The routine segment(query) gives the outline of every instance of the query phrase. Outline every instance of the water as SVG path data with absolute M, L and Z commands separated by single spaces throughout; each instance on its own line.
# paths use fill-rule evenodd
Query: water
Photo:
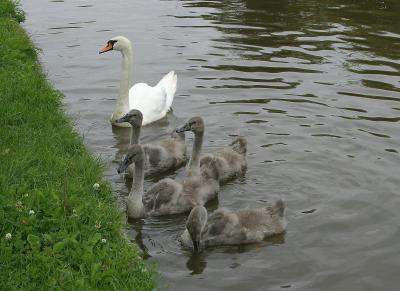
M 205 151 L 211 151 L 227 144 L 237 134 L 246 136 L 249 144 L 248 171 L 245 177 L 222 187 L 219 200 L 208 205 L 210 211 L 219 207 L 239 208 L 263 206 L 281 197 L 287 202 L 288 229 L 285 236 L 256 245 L 216 248 L 196 256 L 181 248 L 177 240 L 184 228 L 185 215 L 161 218 L 151 218 L 129 223 L 131 237 L 140 245 L 149 260 L 158 262 L 163 276 L 163 285 L 171 290 L 376 290 L 398 290 L 400 255 L 399 211 L 400 119 L 400 5 L 398 1 L 235 0 L 229 1 L 106 1 L 84 0 L 31 1 L 25 0 L 21 2 L 28 15 L 25 26 L 38 46 L 42 49 L 41 58 L 49 78 L 65 95 L 64 104 L 89 148 L 107 162 L 106 178 L 112 182 L 116 194 L 122 196 L 128 193 L 127 185 L 114 169 L 127 148 L 129 131 L 125 129 L 112 129 L 108 120 L 117 96 L 121 57 L 116 51 L 98 56 L 98 51 L 112 36 L 125 35 L 134 43 L 134 80 L 155 84 L 166 72 L 175 69 L 179 78 L 179 88 L 174 101 L 174 112 L 161 122 L 143 129 L 143 142 L 154 141 L 194 115 L 201 115 L 206 119 Z

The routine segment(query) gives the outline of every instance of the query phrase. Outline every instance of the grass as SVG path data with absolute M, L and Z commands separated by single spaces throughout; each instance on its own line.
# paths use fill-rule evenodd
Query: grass
M 0 212 L 0 281 L 2 290 L 151 290 L 155 288 L 156 270 L 142 260 L 136 247 L 128 242 L 123 233 L 123 220 L 112 195 L 110 185 L 103 180 L 103 167 L 101 161 L 93 157 L 84 146 L 81 138 L 74 130 L 72 124 L 61 109 L 62 94 L 52 88 L 47 81 L 38 62 L 35 48 L 18 22 L 24 20 L 24 15 L 15 3 L 8 0 L 0 0 Z M 92 186 L 99 182 L 99 190 Z
M 3 18 L 3 17 L 10 18 L 14 19 L 15 21 L 22 22 L 25 20 L 25 16 L 19 5 L 19 1 L 0 0 L 0 17 Z

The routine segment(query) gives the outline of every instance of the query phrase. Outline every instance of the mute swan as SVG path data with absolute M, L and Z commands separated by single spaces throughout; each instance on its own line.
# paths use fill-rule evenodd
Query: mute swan
M 266 238 L 274 235 L 284 233 L 286 226 L 286 222 L 283 216 L 284 212 L 284 204 L 282 200 L 278 200 L 274 206 L 270 207 L 254 209 L 245 209 L 234 211 L 223 209 L 218 209 L 208 217 L 207 211 L 204 206 L 199 205 L 193 208 L 188 217 L 185 230 L 180 239 L 182 244 L 187 247 L 191 247 L 196 251 L 200 250 L 204 247 L 222 245 L 233 245 L 260 242 Z
M 171 107 L 177 86 L 177 77 L 174 71 L 169 72 L 160 80 L 156 86 L 152 87 L 144 83 L 137 83 L 130 88 L 131 84 L 132 65 L 133 59 L 131 42 L 125 36 L 118 36 L 109 40 L 106 46 L 99 51 L 99 54 L 114 50 L 120 51 L 122 55 L 122 75 L 120 83 L 119 95 L 115 109 L 111 116 L 110 120 L 113 125 L 125 127 L 129 127 L 128 123 L 116 123 L 116 120 L 120 118 L 131 109 L 137 109 L 141 111 L 143 115 L 143 121 L 142 125 L 147 125 L 164 117 Z
M 202 146 L 204 131 L 204 120 L 200 117 L 193 117 L 184 125 L 175 131 L 177 132 L 192 131 L 195 137 L 193 147 L 193 151 L 187 167 L 187 172 L 188 176 L 198 175 L 200 167 L 205 157 L 215 158 L 216 164 L 219 175 L 219 182 L 225 182 L 238 176 L 243 174 L 246 170 L 247 164 L 246 160 L 247 142 L 244 137 L 239 137 L 232 141 L 230 145 L 213 153 L 207 154 L 200 160 L 200 151 Z
M 144 166 L 145 170 L 144 176 L 146 177 L 164 172 L 168 170 L 176 169 L 184 165 L 187 160 L 186 153 L 185 134 L 173 132 L 170 137 L 161 141 L 156 144 L 146 144 L 142 145 L 145 152 L 145 162 Z M 130 144 L 139 144 L 140 133 L 143 117 L 142 113 L 136 109 L 132 109 L 125 115 L 119 119 L 116 120 L 116 123 L 128 122 L 131 126 L 131 133 Z M 133 165 L 128 166 L 127 177 L 132 178 L 134 169 Z
M 143 145 L 135 144 L 129 147 L 127 154 L 125 158 L 118 169 L 118 173 L 124 172 L 131 163 L 135 163 L 135 172 L 132 187 L 127 199 L 127 212 L 129 217 L 134 218 L 139 218 L 148 215 L 155 216 L 181 213 L 190 211 L 195 205 L 204 205 L 207 201 L 216 197 L 219 190 L 218 173 L 214 167 L 212 167 L 213 159 L 208 159 L 205 163 L 208 168 L 203 170 L 201 175 L 187 178 L 180 182 L 168 178 L 161 180 L 155 184 L 144 194 L 143 188 L 144 174 L 144 154 Z

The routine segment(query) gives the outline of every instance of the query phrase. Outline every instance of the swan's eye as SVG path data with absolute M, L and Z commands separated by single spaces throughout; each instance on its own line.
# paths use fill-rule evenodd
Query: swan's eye
M 114 46 L 114 44 L 118 41 L 116 40 L 110 40 L 106 43 L 113 45 L 112 46 Z

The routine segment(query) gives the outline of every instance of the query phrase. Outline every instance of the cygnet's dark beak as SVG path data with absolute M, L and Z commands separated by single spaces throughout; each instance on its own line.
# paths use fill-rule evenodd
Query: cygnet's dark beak
M 117 123 L 121 123 L 130 121 L 129 120 L 129 115 L 127 114 L 122 117 L 114 121 Z
M 189 124 L 187 123 L 181 127 L 177 129 L 176 130 L 177 133 L 185 132 L 186 131 L 190 131 L 190 129 L 191 129 Z
M 125 172 L 129 165 L 129 161 L 127 157 L 125 157 L 122 161 L 117 169 L 118 174 L 122 174 L 121 173 Z

